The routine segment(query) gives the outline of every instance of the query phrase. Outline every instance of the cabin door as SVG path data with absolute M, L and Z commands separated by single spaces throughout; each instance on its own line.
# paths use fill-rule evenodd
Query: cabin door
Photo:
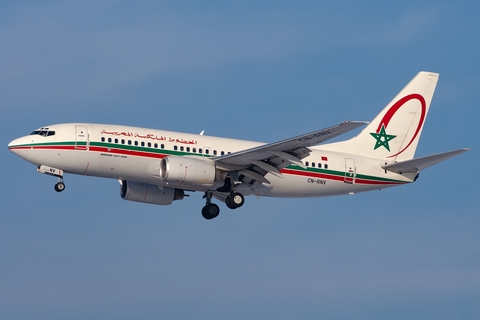
M 88 131 L 86 126 L 77 125 L 76 127 L 75 125 L 75 134 L 76 138 L 75 143 L 75 149 L 80 150 L 88 150 L 89 148 L 89 138 Z
M 350 158 L 346 158 L 345 161 L 345 171 L 344 182 L 347 183 L 351 184 L 355 183 L 356 173 L 355 161 L 354 160 Z

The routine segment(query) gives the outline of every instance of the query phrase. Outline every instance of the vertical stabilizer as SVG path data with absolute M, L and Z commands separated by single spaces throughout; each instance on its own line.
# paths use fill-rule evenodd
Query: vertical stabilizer
M 359 135 L 354 138 L 357 151 L 361 155 L 393 161 L 399 161 L 412 159 L 414 155 L 425 121 L 439 76 L 439 74 L 431 72 L 419 72 L 404 88 L 375 118 Z

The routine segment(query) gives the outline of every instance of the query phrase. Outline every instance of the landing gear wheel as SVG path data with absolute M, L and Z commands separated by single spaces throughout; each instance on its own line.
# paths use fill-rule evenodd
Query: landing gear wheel
M 59 182 L 57 183 L 56 183 L 54 187 L 55 191 L 60 192 L 62 192 L 65 188 L 65 184 L 63 182 Z
M 220 211 L 218 205 L 211 203 L 206 205 L 202 208 L 202 215 L 205 219 L 210 220 L 217 217 L 219 215 Z
M 244 197 L 241 193 L 235 192 L 231 194 L 226 198 L 226 203 L 227 207 L 231 209 L 235 209 L 241 207 L 244 203 Z

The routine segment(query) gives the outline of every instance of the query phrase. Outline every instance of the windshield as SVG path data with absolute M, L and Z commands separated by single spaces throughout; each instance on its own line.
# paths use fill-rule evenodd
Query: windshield
M 45 136 L 43 137 L 51 136 L 55 135 L 55 131 L 52 131 L 47 128 L 41 128 L 32 132 L 30 135 L 36 135 Z

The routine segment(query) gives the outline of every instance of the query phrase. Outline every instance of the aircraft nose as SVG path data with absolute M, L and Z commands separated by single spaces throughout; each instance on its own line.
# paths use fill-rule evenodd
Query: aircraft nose
M 9 150 L 15 153 L 17 153 L 16 152 L 22 144 L 22 138 L 18 138 L 13 140 L 8 144 L 8 146 Z
M 16 141 L 18 139 L 14 139 L 16 140 L 13 140 L 8 144 L 8 148 L 11 149 L 16 145 Z

